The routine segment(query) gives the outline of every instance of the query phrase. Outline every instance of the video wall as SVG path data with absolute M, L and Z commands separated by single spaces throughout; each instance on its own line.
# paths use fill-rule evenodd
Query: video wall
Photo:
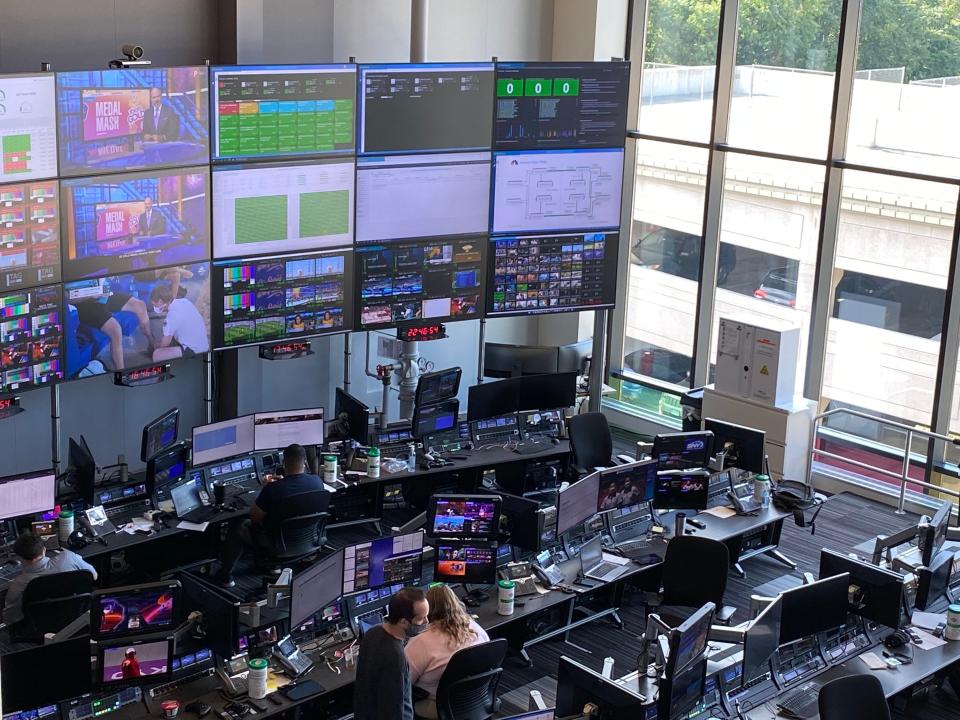
M 0 394 L 247 345 L 409 324 L 613 307 L 616 281 L 629 63 L 487 63 L 276 65 L 118 69 L 0 76 L 0 236 Z

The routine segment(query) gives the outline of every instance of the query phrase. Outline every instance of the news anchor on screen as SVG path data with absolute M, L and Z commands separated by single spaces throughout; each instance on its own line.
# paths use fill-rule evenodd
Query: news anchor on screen
M 164 235 L 166 231 L 165 221 L 161 213 L 157 210 L 153 208 L 153 202 L 151 197 L 145 197 L 143 201 L 144 205 L 144 211 L 139 217 L 139 235 L 150 236 Z
M 164 102 L 162 89 L 153 87 L 150 91 L 150 105 L 143 119 L 143 135 L 145 141 L 166 142 L 178 140 L 180 136 L 180 125 L 178 117 L 170 106 Z

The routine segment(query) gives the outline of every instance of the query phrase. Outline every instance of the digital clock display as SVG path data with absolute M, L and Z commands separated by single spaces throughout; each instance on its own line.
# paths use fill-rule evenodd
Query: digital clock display
M 398 329 L 398 339 L 405 342 L 420 341 L 426 341 L 440 339 L 446 338 L 445 325 L 438 323 L 434 324 L 403 327 Z

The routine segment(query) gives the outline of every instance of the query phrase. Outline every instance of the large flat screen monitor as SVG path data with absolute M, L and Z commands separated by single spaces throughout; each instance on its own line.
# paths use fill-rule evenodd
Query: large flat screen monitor
M 849 582 L 847 595 L 849 611 L 866 619 L 897 630 L 907 616 L 906 612 L 907 608 L 903 576 L 898 573 L 880 568 L 866 562 L 852 558 L 840 553 L 823 548 L 820 558 L 819 578 L 824 579 L 843 574 L 849 574 Z
M 408 534 L 382 538 L 368 542 L 346 547 L 345 554 L 343 580 L 343 594 L 346 595 L 392 585 L 410 583 L 420 579 L 422 570 L 423 532 L 416 532 Z
M 359 66 L 360 108 L 358 153 L 375 154 L 481 149 L 489 149 L 491 145 L 492 123 L 491 109 L 494 95 L 494 67 L 492 63 L 436 63 L 430 64 L 369 65 Z
M 615 301 L 618 237 L 618 232 L 595 232 L 591 233 L 538 236 L 508 236 L 491 238 L 488 265 L 487 314 L 493 316 L 530 315 L 614 307 Z
M 386 242 L 395 240 L 456 235 L 487 232 L 489 220 L 491 156 L 488 151 L 450 153 L 435 155 L 370 156 L 359 158 L 357 168 L 357 243 Z
M 295 574 L 291 583 L 290 627 L 295 628 L 300 626 L 315 614 L 329 605 L 340 596 L 343 581 L 344 561 L 344 551 L 340 549 L 317 561 L 302 571 Z
M 208 172 L 206 168 L 191 168 L 76 179 L 63 182 L 61 198 L 63 207 L 62 252 L 64 280 L 77 280 L 209 260 L 210 226 L 209 217 Z
M 557 538 L 596 514 L 598 510 L 598 501 L 601 476 L 599 472 L 595 472 L 573 483 L 559 493 L 557 503 Z
M 561 656 L 558 667 L 557 680 L 556 713 L 557 717 L 577 717 L 582 715 L 584 706 L 589 703 L 598 707 L 598 716 L 604 720 L 638 720 L 638 718 L 651 717 L 643 712 L 646 699 L 622 686 L 612 679 L 607 678 L 567 657 Z
M 71 282 L 64 285 L 66 378 L 71 379 L 135 368 L 202 354 L 210 350 L 210 263 L 195 264 Z
M 38 182 L 0 185 L 0 292 L 16 289 L 21 289 L 59 282 L 61 278 L 60 261 L 60 221 L 58 183 L 54 180 Z
M 782 609 L 782 600 L 778 597 L 764 609 L 750 624 L 744 632 L 743 651 L 743 667 L 741 675 L 744 685 L 767 671 L 769 660 L 776 651 L 779 645 L 779 638 Z
M 335 397 L 335 413 L 338 419 L 342 414 L 346 416 L 348 436 L 362 445 L 367 445 L 369 441 L 370 412 L 369 407 L 340 388 L 336 388 Z
M 91 688 L 91 650 L 89 637 L 82 637 L 45 644 L 38 647 L 3 654 L 0 658 L 0 693 L 2 693 L 4 713 L 32 709 L 56 703 L 89 692 Z M 56 668 L 58 676 L 55 682 L 47 675 L 51 668 Z
M 669 643 L 670 653 L 665 673 L 669 677 L 674 676 L 700 657 L 707 647 L 708 637 L 714 614 L 715 608 L 711 602 L 700 608 L 670 633 Z
M 765 473 L 765 431 L 712 419 L 704 419 L 704 429 L 713 433 L 714 437 L 712 453 L 718 456 L 722 451 L 724 454 L 724 467 L 733 467 L 759 474 Z
M 537 149 L 591 147 L 623 147 L 626 134 L 627 103 L 630 69 L 628 62 L 604 62 L 498 63 L 496 67 L 496 109 L 494 133 L 494 144 L 497 149 Z
M 845 572 L 841 574 L 820 580 L 811 584 L 803 585 L 781 593 L 782 609 L 779 642 L 782 645 L 813 636 L 817 633 L 839 627 L 846 622 L 848 610 L 848 594 L 851 576 Z
M 176 579 L 140 585 L 96 590 L 93 595 L 91 614 L 91 634 L 96 638 L 106 638 L 156 633 L 173 627 L 179 620 L 179 607 L 180 583 Z
M 0 75 L 0 96 L 7 111 L 0 115 L 0 145 L 2 152 L 0 163 L 0 183 L 57 177 L 57 135 L 55 99 L 55 79 L 51 73 L 33 74 Z
M 236 651 L 239 635 L 239 610 L 238 603 L 228 598 L 223 590 L 188 572 L 182 572 L 177 575 L 182 587 L 182 595 L 185 614 L 195 610 L 202 613 L 202 618 L 199 624 L 204 633 L 204 642 L 222 657 L 230 658 Z
M 468 421 L 481 420 L 519 412 L 519 388 L 514 379 L 508 379 L 471 386 L 468 390 L 468 398 L 467 417 Z
M 213 102 L 211 156 L 214 161 L 321 155 L 352 152 L 354 148 L 355 107 L 357 90 L 355 65 L 350 64 L 328 65 L 252 65 L 213 67 L 210 71 L 211 98 Z
M 161 639 L 141 639 L 116 641 L 112 644 L 101 642 L 98 646 L 99 683 L 105 687 L 131 684 L 150 683 L 166 680 L 172 673 L 173 637 Z
M 213 258 L 218 259 L 263 254 L 288 253 L 353 245 L 354 178 L 355 166 L 352 159 L 313 162 L 308 164 L 276 164 L 249 166 L 230 166 L 213 171 Z
M 179 408 L 173 408 L 143 427 L 141 441 L 141 461 L 147 462 L 177 442 L 178 432 Z
M 357 324 L 362 329 L 396 326 L 410 321 L 431 320 L 437 321 L 479 319 L 483 306 L 483 257 L 485 239 L 478 238 L 445 239 L 357 249 L 357 272 L 360 302 Z
M 518 399 L 518 410 L 522 411 L 535 410 L 552 410 L 572 407 L 576 402 L 578 372 L 573 372 L 528 375 L 506 381 L 516 385 L 519 392 Z
M 519 152 L 499 152 L 494 154 L 493 202 L 491 233 L 537 232 L 613 229 L 619 227 L 624 154 L 623 149 L 608 149 Z
M 47 286 L 27 290 L 11 291 L 0 294 L 0 393 L 12 393 L 53 384 L 64 377 L 63 353 L 63 333 L 62 294 L 60 286 Z
M 261 451 L 284 448 L 289 445 L 295 443 L 305 446 L 312 446 L 322 445 L 324 441 L 324 411 L 322 407 L 303 409 L 255 413 L 254 418 L 254 451 Z
M 441 541 L 436 545 L 434 559 L 434 582 L 492 585 L 497 582 L 497 549 L 495 544 L 474 542 L 466 543 L 451 543 L 447 541 Z
M 645 460 L 600 471 L 600 484 L 596 511 L 604 511 L 629 507 L 653 500 L 657 484 L 657 469 L 656 462 L 652 460 Z
M 501 500 L 500 496 L 484 495 L 438 495 L 431 496 L 428 506 L 426 527 L 431 537 L 468 540 L 496 540 L 499 530 Z
M 178 67 L 172 68 L 118 69 L 56 73 L 57 112 L 59 120 L 59 142 L 60 172 L 63 176 L 112 172 L 159 167 L 183 166 L 209 162 L 208 80 L 206 67 Z
M 227 348 L 273 341 L 289 340 L 347 331 L 353 328 L 353 252 L 341 251 L 306 255 L 251 258 L 216 262 L 213 266 L 213 318 L 214 348 Z
M 0 520 L 10 519 L 34 515 L 52 510 L 56 503 L 56 479 L 52 471 L 38 471 L 30 474 L 0 478 Z
M 421 374 L 418 379 L 415 401 L 415 405 L 426 405 L 435 403 L 439 401 L 449 399 L 457 396 L 463 369 L 459 367 L 453 367 Z
M 653 444 L 652 457 L 658 461 L 659 470 L 680 470 L 705 468 L 708 464 L 713 444 L 713 434 L 707 431 L 703 432 L 671 433 L 655 435 Z
M 434 435 L 447 435 L 457 432 L 457 427 L 459 412 L 459 401 L 455 397 L 430 406 L 416 406 L 412 420 L 412 427 L 413 437 L 419 441 Z
M 709 485 L 709 473 L 705 471 L 678 472 L 674 473 L 658 474 L 656 480 L 656 485 L 653 500 L 653 507 L 657 509 L 693 510 L 700 511 L 707 509 Z
M 226 458 L 248 454 L 254 451 L 255 444 L 254 415 L 248 415 L 192 428 L 192 446 L 193 450 L 192 465 L 196 467 L 209 464 Z

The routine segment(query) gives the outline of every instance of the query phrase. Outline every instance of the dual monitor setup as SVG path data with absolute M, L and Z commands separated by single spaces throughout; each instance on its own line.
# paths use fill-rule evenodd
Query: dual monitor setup
M 1 76 L 0 96 L 30 102 L 29 120 L 0 118 L 5 158 L 0 168 L 0 393 L 7 394 L 97 374 L 146 367 L 214 350 L 397 325 L 610 308 L 614 302 L 630 64 L 622 62 L 547 63 L 314 64 L 114 69 Z

